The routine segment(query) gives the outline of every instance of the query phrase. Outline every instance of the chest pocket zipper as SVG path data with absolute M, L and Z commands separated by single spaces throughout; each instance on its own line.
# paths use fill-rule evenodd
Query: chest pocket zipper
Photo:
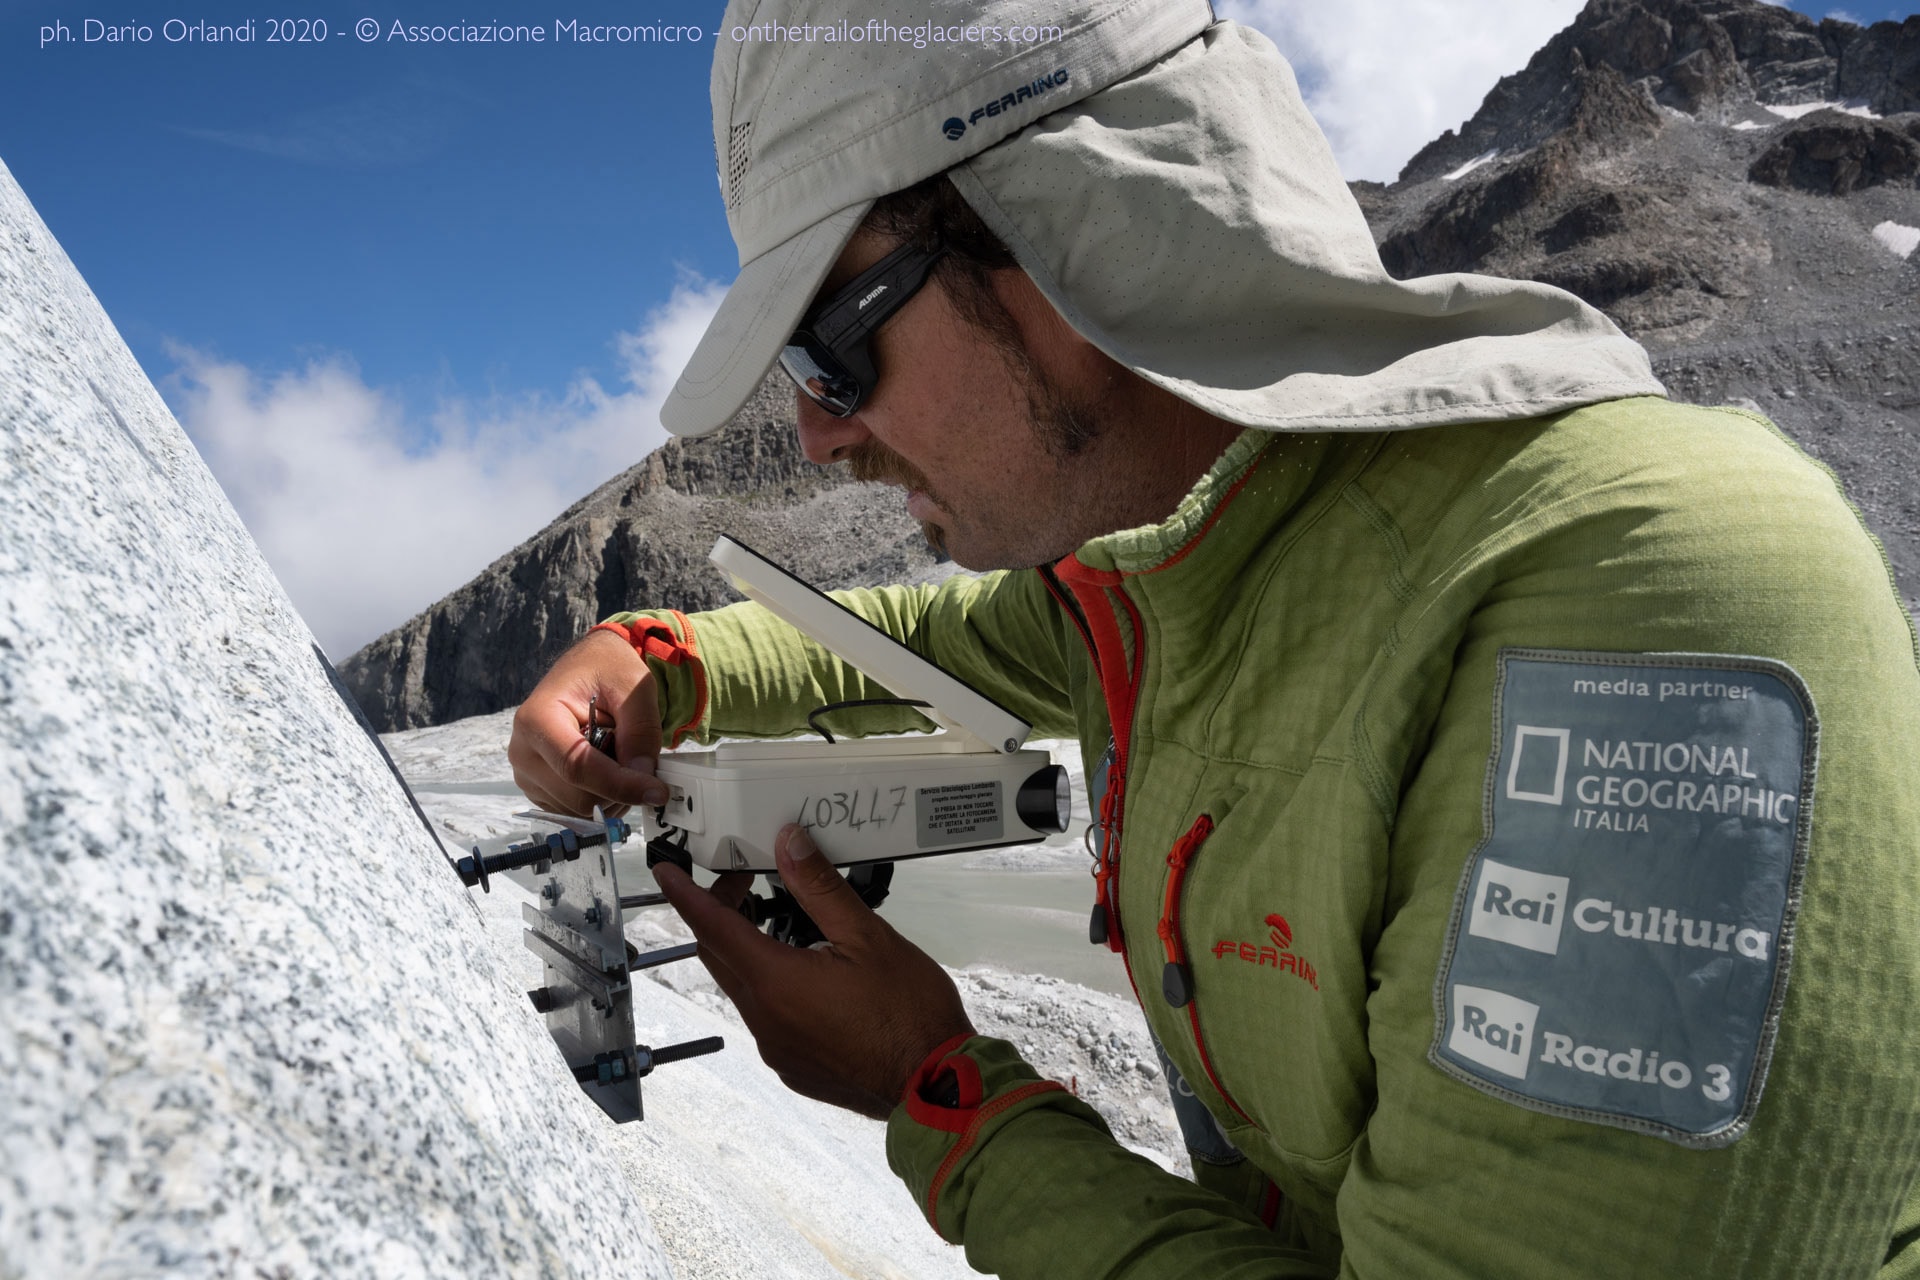
M 1194 995 L 1192 967 L 1186 954 L 1179 916 L 1180 898 L 1188 870 L 1199 849 L 1213 830 L 1213 819 L 1203 813 L 1188 832 L 1176 842 L 1167 858 L 1169 868 L 1162 914 L 1157 927 L 1157 933 L 1165 947 L 1166 961 L 1163 971 L 1162 992 L 1170 1006 L 1180 1009 L 1191 1004 Z
M 1180 920 L 1181 897 L 1189 869 L 1215 826 L 1211 816 L 1203 813 L 1188 831 L 1175 843 L 1167 858 L 1169 870 L 1162 914 L 1156 929 L 1165 949 L 1166 961 L 1163 971 L 1162 992 L 1170 1007 L 1187 1011 L 1197 1054 L 1206 1077 L 1234 1113 L 1249 1124 L 1254 1123 L 1222 1085 L 1207 1052 L 1200 1026 L 1195 996 L 1193 969 L 1186 951 Z

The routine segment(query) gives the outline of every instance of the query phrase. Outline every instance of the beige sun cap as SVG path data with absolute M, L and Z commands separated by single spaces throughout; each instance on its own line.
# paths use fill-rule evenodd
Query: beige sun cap
M 949 178 L 1068 323 L 1116 361 L 1225 421 L 1273 431 L 1390 430 L 1530 418 L 1611 399 L 1665 393 L 1644 350 L 1600 312 L 1566 291 L 1535 282 L 1458 273 L 1397 281 L 1384 269 L 1370 229 L 1284 58 L 1264 34 L 1223 21 L 1173 54 L 1096 94 L 1051 112 L 1006 143 L 972 155 Z
M 740 271 L 661 411 L 661 421 L 675 435 L 703 435 L 723 425 L 754 393 L 874 200 L 942 172 L 1017 134 L 1047 114 L 1093 95 L 1188 45 L 1215 20 L 1207 0 L 730 0 L 720 26 L 711 87 L 716 158 L 727 218 L 739 252 Z

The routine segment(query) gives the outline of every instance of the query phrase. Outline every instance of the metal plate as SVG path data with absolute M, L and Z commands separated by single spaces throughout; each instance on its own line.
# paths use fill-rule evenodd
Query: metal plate
M 616 1123 L 637 1120 L 643 1116 L 637 1066 L 631 980 L 616 873 L 607 845 L 584 849 L 576 860 L 555 862 L 549 875 L 541 879 L 539 905 L 529 904 L 522 909 L 528 926 L 524 944 L 542 958 L 549 1005 L 544 1015 L 549 1030 L 571 1069 L 590 1068 L 601 1054 L 615 1054 L 626 1064 L 626 1077 L 603 1084 L 589 1079 L 581 1087 Z

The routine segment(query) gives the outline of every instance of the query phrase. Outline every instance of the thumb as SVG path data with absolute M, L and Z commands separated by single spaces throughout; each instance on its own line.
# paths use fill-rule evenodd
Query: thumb
M 783 827 L 775 843 L 776 860 L 782 883 L 830 942 L 843 943 L 870 931 L 878 918 L 821 852 L 803 827 L 791 824 Z
M 654 684 L 651 679 L 643 679 L 619 706 L 614 721 L 614 737 L 615 759 L 625 767 L 651 774 L 656 772 L 663 739 Z

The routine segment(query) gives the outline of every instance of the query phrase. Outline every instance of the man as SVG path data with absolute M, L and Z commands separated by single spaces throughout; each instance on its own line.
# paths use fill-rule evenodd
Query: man
M 1006 570 L 926 588 L 843 592 L 841 600 L 1051 734 L 1082 742 L 1099 815 L 1092 937 L 1124 954 L 1149 1025 L 1170 1062 L 1196 1181 L 1177 1179 L 1115 1144 L 1095 1113 L 973 1027 L 943 971 L 855 900 L 799 830 L 784 832 L 780 872 L 832 944 L 795 952 L 758 935 L 733 909 L 745 886 L 658 874 L 771 1065 L 797 1090 L 888 1119 L 888 1156 L 932 1225 L 981 1269 L 1012 1276 L 1851 1276 L 1920 1274 L 1920 1066 L 1906 1019 L 1919 986 L 1920 650 L 1876 547 L 1826 475 L 1756 417 L 1668 404 L 1639 349 L 1578 300 L 1545 286 L 1461 276 L 1393 282 L 1275 50 L 1196 0 L 1087 0 L 1044 6 L 1049 44 L 803 42 L 842 17 L 828 2 L 734 3 L 714 73 L 715 141 L 743 270 L 662 416 L 681 434 L 719 427 L 778 357 L 801 389 L 799 431 L 807 455 L 904 488 L 909 510 L 962 566 Z M 515 719 L 515 777 L 542 804 L 650 803 L 658 749 L 691 738 L 799 733 L 810 708 L 881 691 L 754 605 L 700 615 L 618 614 L 558 662 Z M 892 6 L 894 25 L 1033 26 L 1043 5 Z M 616 709 L 616 765 L 581 736 L 591 698 Z M 864 712 L 862 732 L 925 727 L 910 710 Z

